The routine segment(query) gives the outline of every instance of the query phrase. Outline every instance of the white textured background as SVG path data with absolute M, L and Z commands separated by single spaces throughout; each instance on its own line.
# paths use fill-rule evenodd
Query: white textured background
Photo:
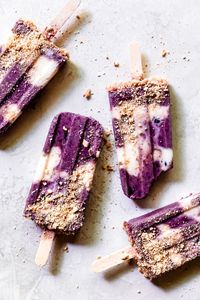
M 172 299 L 188 299 L 199 300 L 200 261 L 198 260 L 164 277 L 154 284 L 143 277 L 134 266 L 125 265 L 104 274 L 93 274 L 90 270 L 91 263 L 96 256 L 107 254 L 127 244 L 127 237 L 122 228 L 123 221 L 153 209 L 172 202 L 191 192 L 199 191 L 200 187 L 200 38 L 199 30 L 200 22 L 199 16 L 200 1 L 190 0 L 106 0 L 83 0 L 78 13 L 81 18 L 80 23 L 72 20 L 68 26 L 69 33 L 65 35 L 62 44 L 69 50 L 71 58 L 70 65 L 59 73 L 37 99 L 37 103 L 27 110 L 0 142 L 0 300 L 49 300 L 80 299 L 85 300 Z M 87 212 L 86 222 L 79 235 L 69 243 L 69 253 L 62 251 L 67 241 L 63 238 L 57 239 L 53 253 L 48 265 L 42 269 L 33 264 L 41 230 L 32 222 L 25 220 L 22 216 L 25 201 L 50 122 L 55 114 L 61 111 L 72 111 L 94 117 L 102 123 L 106 129 L 112 128 L 107 95 L 104 87 L 111 83 L 130 79 L 128 46 L 131 40 L 136 40 L 141 44 L 148 75 L 159 75 L 168 79 L 171 85 L 173 108 L 173 127 L 175 158 L 173 171 L 161 178 L 152 189 L 147 200 L 141 201 L 142 209 L 122 194 L 118 171 L 109 174 L 101 169 L 107 154 L 106 148 L 98 167 L 98 174 L 95 178 L 94 187 Z M 67 1 L 39 0 L 0 0 L 0 13 L 1 43 L 5 42 L 15 21 L 20 17 L 34 20 L 42 29 Z M 90 101 L 85 100 L 82 95 L 90 87 L 95 94 Z M 170 51 L 170 55 L 162 59 L 161 54 L 162 49 Z M 120 63 L 119 69 L 113 66 L 114 61 Z M 115 162 L 115 152 L 109 158 Z

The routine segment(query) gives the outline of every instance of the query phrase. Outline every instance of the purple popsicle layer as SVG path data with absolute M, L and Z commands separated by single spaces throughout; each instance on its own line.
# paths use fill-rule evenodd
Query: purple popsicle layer
M 45 39 L 32 22 L 19 20 L 13 29 L 13 35 L 10 39 L 0 55 L 0 133 L 5 132 L 10 125 L 16 120 L 39 91 L 48 83 L 58 70 L 68 59 L 66 51 L 57 47 L 52 43 Z
M 200 256 L 200 194 L 196 194 L 188 197 L 164 207 L 156 210 L 147 214 L 124 223 L 124 228 L 135 251 L 135 259 L 139 267 L 139 271 L 143 273 L 145 277 L 152 279 L 158 277 L 164 273 L 177 268 L 181 266 L 185 263 L 194 259 Z
M 140 199 L 146 197 L 153 182 L 162 172 L 166 171 L 172 167 L 172 160 L 173 156 L 172 145 L 171 120 L 170 113 L 170 100 L 168 84 L 165 80 L 159 79 L 147 79 L 141 81 L 135 80 L 131 82 L 110 87 L 108 91 L 112 115 L 113 127 L 118 158 L 122 187 L 125 194 L 132 199 Z
M 55 233 L 74 234 L 79 230 L 83 223 L 84 217 L 84 213 L 92 183 L 96 165 L 96 161 L 99 156 L 102 144 L 103 132 L 102 126 L 94 119 L 71 113 L 62 113 L 57 116 L 53 120 L 43 149 L 43 153 L 36 176 L 30 191 L 25 209 L 25 216 L 32 219 L 40 226 L 49 230 L 57 231 Z

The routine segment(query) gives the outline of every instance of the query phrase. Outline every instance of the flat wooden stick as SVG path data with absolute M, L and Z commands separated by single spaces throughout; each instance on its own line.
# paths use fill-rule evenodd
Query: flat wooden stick
M 48 259 L 52 246 L 55 235 L 56 234 L 52 231 L 44 230 L 42 233 L 40 240 L 40 242 L 36 255 L 35 259 L 35 263 L 39 266 L 43 266 L 47 263 Z
M 43 34 L 45 35 L 48 40 L 52 40 L 56 41 L 55 36 L 58 32 L 64 25 L 66 22 L 73 14 L 76 10 L 80 4 L 81 0 L 69 0 L 68 2 L 62 9 L 58 14 L 50 23 L 45 29 Z
M 128 246 L 124 248 L 112 253 L 112 254 L 106 256 L 101 258 L 98 258 L 93 262 L 92 267 L 92 271 L 95 272 L 101 272 L 111 268 L 131 259 L 134 258 L 134 251 L 133 247 L 129 246 Z
M 141 80 L 143 79 L 143 75 L 142 62 L 141 53 L 139 45 L 137 42 L 133 42 L 132 44 L 131 42 L 130 48 L 131 66 L 131 72 L 132 78 L 137 80 Z

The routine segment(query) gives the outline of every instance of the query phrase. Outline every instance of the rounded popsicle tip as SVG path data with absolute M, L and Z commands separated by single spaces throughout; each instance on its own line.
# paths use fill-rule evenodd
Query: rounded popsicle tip
M 142 57 L 139 44 L 135 41 L 130 44 L 130 49 L 131 67 L 131 71 L 132 79 L 138 80 L 142 80 L 144 76 L 143 72 L 142 63 Z
M 91 270 L 92 272 L 97 273 L 104 271 L 104 270 L 101 266 L 101 262 L 99 263 L 100 258 L 96 258 L 96 260 L 92 263 Z
M 40 267 L 42 267 L 46 265 L 48 260 L 48 258 L 47 256 L 44 260 L 43 256 L 42 258 L 36 254 L 35 260 L 35 264 Z
M 95 261 L 92 263 L 92 267 L 91 268 L 93 272 L 97 273 L 105 271 L 111 268 L 121 264 L 125 262 L 125 261 L 129 261 L 130 259 L 134 258 L 134 250 L 131 245 L 121 249 L 106 256 L 102 257 L 97 257 Z
M 36 254 L 35 261 L 36 265 L 40 266 L 41 267 L 45 266 L 48 260 L 48 259 L 52 246 L 55 235 L 55 232 L 47 230 L 44 230 L 41 236 L 40 243 Z

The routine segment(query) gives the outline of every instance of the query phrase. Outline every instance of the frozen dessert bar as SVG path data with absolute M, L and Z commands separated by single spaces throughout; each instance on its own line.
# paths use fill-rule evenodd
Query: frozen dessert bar
M 102 126 L 94 119 L 71 113 L 61 113 L 53 119 L 44 147 L 38 170 L 29 194 L 25 210 L 25 216 L 32 219 L 40 226 L 45 229 L 68 235 L 75 234 L 83 224 L 85 208 L 88 201 L 89 194 L 91 187 L 95 170 L 97 158 L 99 157 L 102 144 L 103 132 Z
M 200 194 L 196 194 L 180 200 L 171 204 L 136 218 L 124 223 L 124 228 L 128 235 L 131 245 L 112 254 L 95 261 L 93 264 L 93 271 L 100 272 L 116 265 L 133 258 L 138 266 L 140 272 L 146 277 L 152 280 L 169 271 L 173 270 L 194 259 L 200 256 Z
M 10 125 L 20 116 L 22 112 L 32 100 L 39 91 L 49 82 L 59 69 L 68 59 L 68 55 L 64 49 L 60 49 L 47 39 L 37 28 L 31 21 L 18 20 L 12 30 L 13 34 L 4 48 L 0 55 L 0 133 L 5 132 Z
M 182 266 L 183 264 L 200 256 L 200 195 L 198 194 L 181 200 L 147 214 L 124 223 L 124 227 L 128 235 L 135 253 L 134 258 L 138 266 L 139 271 L 143 273 L 145 277 L 152 279 L 157 277 L 164 273 Z
M 172 167 L 172 156 L 173 158 L 170 110 L 170 99 L 168 85 L 165 80 L 157 79 L 144 79 L 146 80 L 134 81 L 109 88 L 109 95 L 114 133 L 119 165 L 121 181 L 124 192 L 128 197 L 135 199 L 144 198 L 148 193 L 153 181 L 159 176 L 161 172 L 166 171 Z
M 162 172 L 169 170 L 172 166 L 173 151 L 172 150 L 172 136 L 170 110 L 170 99 L 168 83 L 162 79 L 142 79 L 141 74 L 136 80 L 134 76 L 132 81 L 125 83 L 114 85 L 108 88 L 108 92 L 112 117 L 113 128 L 118 159 L 122 187 L 125 195 L 133 199 L 139 199 L 143 198 L 147 195 L 152 184 Z

